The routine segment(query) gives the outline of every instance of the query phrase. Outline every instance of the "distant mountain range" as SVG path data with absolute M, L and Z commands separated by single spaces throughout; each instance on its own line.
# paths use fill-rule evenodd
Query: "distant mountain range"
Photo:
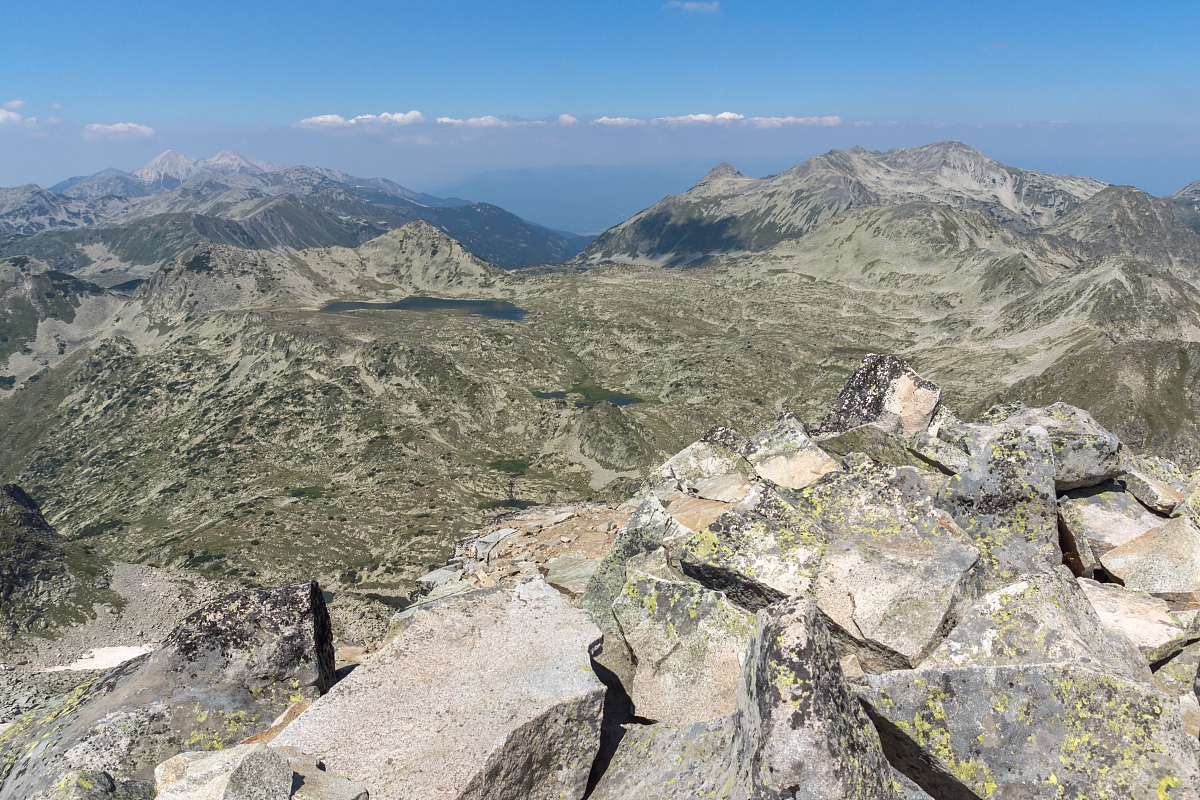
M 590 238 L 552 230 L 524 220 L 494 205 L 417 193 L 384 178 L 364 179 L 334 170 L 250 160 L 228 149 L 209 159 L 193 159 L 169 150 L 130 174 L 110 168 L 90 176 L 73 177 L 46 190 L 34 185 L 0 190 L 0 255 L 25 255 L 43 259 L 55 267 L 109 286 L 145 277 L 187 248 L 198 244 L 215 243 L 286 253 L 309 247 L 354 246 L 413 220 L 423 220 L 460 241 L 476 256 L 507 269 L 562 261 L 578 253 Z
M 982 213 L 1017 233 L 1048 232 L 1069 213 L 1106 189 L 1108 184 L 1086 177 L 1052 175 L 1009 167 L 960 142 L 941 142 L 921 147 L 874 153 L 858 146 L 848 151 L 833 150 L 781 173 L 759 179 L 750 178 L 728 164 L 720 164 L 687 192 L 667 197 L 598 237 L 572 264 L 584 266 L 607 262 L 694 266 L 760 252 L 786 240 L 798 238 L 856 207 L 887 206 L 924 201 Z M 1200 185 L 1198 181 L 1167 199 L 1187 227 L 1200 231 Z

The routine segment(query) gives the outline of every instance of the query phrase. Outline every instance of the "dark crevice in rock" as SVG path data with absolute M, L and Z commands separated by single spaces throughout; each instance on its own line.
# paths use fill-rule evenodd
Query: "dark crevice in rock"
M 1066 566 L 1076 578 L 1092 576 L 1084 574 L 1088 571 L 1083 558 L 1079 551 L 1077 542 L 1066 522 L 1060 509 L 1057 516 L 1058 520 L 1057 524 L 1059 545 L 1062 555 L 1062 564 Z
M 775 589 L 764 585 L 737 572 L 687 560 L 681 560 L 680 569 L 687 577 L 691 578 L 710 590 L 723 592 L 731 602 L 752 613 L 785 599 L 787 595 Z
M 607 770 L 626 732 L 625 726 L 630 724 L 651 725 L 653 721 L 635 715 L 633 702 L 617 674 L 592 658 L 591 666 L 598 679 L 605 685 L 606 689 L 602 710 L 600 746 L 590 772 L 584 799 L 589 797 Z

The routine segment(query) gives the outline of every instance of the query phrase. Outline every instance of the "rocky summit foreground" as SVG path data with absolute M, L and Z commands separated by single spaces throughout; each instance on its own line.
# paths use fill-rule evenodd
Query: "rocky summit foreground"
M 302 800 L 740 798 L 1019 800 L 1038 798 L 1200 798 L 1200 481 L 1164 459 L 1134 454 L 1084 410 L 1061 404 L 1036 409 L 1010 402 L 966 423 L 940 404 L 940 388 L 894 357 L 872 355 L 851 376 L 818 431 L 786 412 L 751 438 L 718 427 L 665 462 L 635 496 L 618 508 L 536 508 L 510 513 L 458 544 L 445 566 L 423 577 L 410 605 L 394 617 L 387 640 L 351 671 L 333 672 L 328 613 L 315 583 L 233 593 L 193 613 L 158 648 L 16 719 L 0 736 L 0 798 L 298 798 Z M 62 547 L 22 493 L 8 492 L 12 513 L 36 529 L 19 549 L 33 570 L 69 593 L 89 585 L 52 565 Z

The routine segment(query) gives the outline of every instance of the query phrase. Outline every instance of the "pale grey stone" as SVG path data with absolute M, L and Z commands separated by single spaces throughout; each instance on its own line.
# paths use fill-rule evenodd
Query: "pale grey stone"
M 293 779 L 292 770 L 286 758 L 275 750 L 262 744 L 236 746 L 222 750 L 181 753 L 161 763 L 155 770 L 156 799 L 161 800 L 287 800 L 291 794 Z

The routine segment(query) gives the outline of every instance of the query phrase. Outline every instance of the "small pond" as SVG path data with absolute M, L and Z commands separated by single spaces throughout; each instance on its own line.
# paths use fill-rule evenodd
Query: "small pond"
M 514 321 L 522 321 L 529 312 L 506 301 L 451 299 L 421 296 L 411 296 L 398 301 L 387 303 L 360 302 L 354 301 L 332 303 L 320 309 L 322 312 L 335 313 L 365 309 L 426 311 L 447 309 L 452 310 L 466 310 L 469 314 L 484 316 L 489 318 Z
M 569 390 L 541 392 L 534 393 L 537 398 L 546 400 L 565 399 L 572 395 L 578 395 L 583 398 L 573 404 L 578 408 L 589 408 L 602 401 L 606 401 L 618 406 L 626 406 L 644 402 L 641 398 L 592 386 L 578 385 Z

